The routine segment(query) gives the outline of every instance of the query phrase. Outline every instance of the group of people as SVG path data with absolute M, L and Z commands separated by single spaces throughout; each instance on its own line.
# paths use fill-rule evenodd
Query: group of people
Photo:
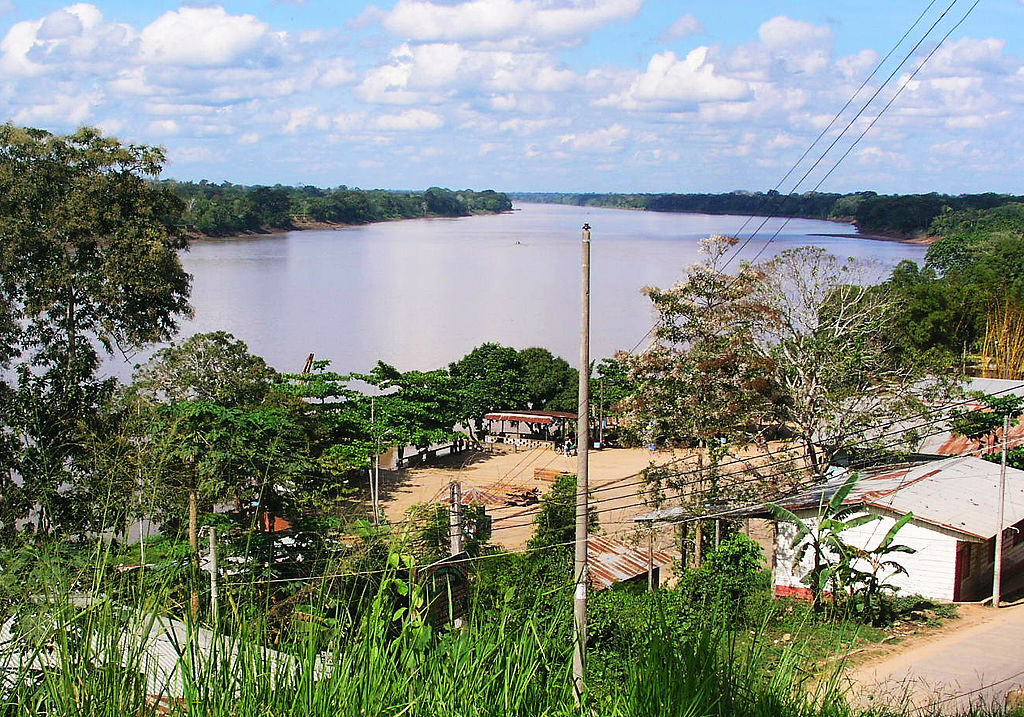
M 575 443 L 570 439 L 559 439 L 555 441 L 555 450 L 562 453 L 567 457 L 569 457 L 577 455 L 577 448 Z

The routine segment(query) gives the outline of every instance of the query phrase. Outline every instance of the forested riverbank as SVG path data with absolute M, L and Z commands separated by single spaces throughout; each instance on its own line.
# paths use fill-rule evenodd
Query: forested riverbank
M 738 191 L 719 194 L 705 193 L 609 194 L 595 193 L 508 193 L 512 199 L 522 201 L 645 210 L 651 211 L 791 217 L 849 222 L 855 224 L 861 233 L 891 239 L 909 239 L 924 236 L 942 236 L 949 232 L 949 214 L 959 212 L 979 212 L 1024 202 L 1024 196 L 992 193 L 949 195 L 935 193 L 898 195 L 880 195 L 872 191 L 842 194 L 814 192 L 785 195 L 771 189 L 767 192 Z
M 492 190 L 476 191 L 468 189 L 456 191 L 434 186 L 423 191 L 364 190 L 343 185 L 335 188 L 323 188 L 307 185 L 299 187 L 281 186 L 246 186 L 229 183 L 185 182 L 164 179 L 159 184 L 180 199 L 184 205 L 180 221 L 185 232 L 207 237 L 223 237 L 345 225 L 358 225 L 389 220 L 430 217 L 461 217 L 481 213 L 497 213 L 511 210 L 512 204 L 506 195 Z

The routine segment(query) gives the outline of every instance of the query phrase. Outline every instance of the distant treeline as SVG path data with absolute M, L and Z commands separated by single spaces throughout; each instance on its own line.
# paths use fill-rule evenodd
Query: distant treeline
M 513 199 L 519 201 L 636 209 L 653 211 L 766 216 L 785 216 L 854 222 L 860 231 L 906 237 L 925 234 L 942 235 L 948 233 L 948 228 L 941 224 L 943 217 L 955 212 L 988 210 L 1012 203 L 1024 202 L 1024 197 L 994 193 L 953 195 L 936 194 L 882 195 L 870 191 L 846 194 L 812 192 L 784 195 L 774 191 L 764 193 L 738 191 L 724 194 L 581 194 L 559 193 L 510 193 Z
M 311 186 L 294 187 L 280 186 L 245 186 L 228 183 L 185 182 L 166 180 L 162 184 L 176 194 L 185 204 L 183 219 L 188 230 L 210 236 L 223 236 L 280 229 L 290 229 L 312 222 L 359 224 L 396 219 L 436 216 L 449 217 L 467 216 L 476 213 L 495 213 L 511 210 L 511 201 L 505 194 L 493 191 L 453 190 L 433 187 L 421 192 L 405 192 L 351 188 L 344 186 L 328 189 Z

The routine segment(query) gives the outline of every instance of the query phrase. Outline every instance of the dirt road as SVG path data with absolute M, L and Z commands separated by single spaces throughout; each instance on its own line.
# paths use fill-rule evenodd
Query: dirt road
M 1024 604 L 998 610 L 973 608 L 971 623 L 958 628 L 955 621 L 941 632 L 919 644 L 912 644 L 898 653 L 855 668 L 848 675 L 853 685 L 850 696 L 858 706 L 886 705 L 893 706 L 905 704 L 920 714 L 963 714 L 971 704 L 1002 704 L 1006 691 L 1024 686 Z

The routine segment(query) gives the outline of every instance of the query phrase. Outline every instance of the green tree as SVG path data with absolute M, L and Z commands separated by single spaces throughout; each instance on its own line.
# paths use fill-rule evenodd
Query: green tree
M 460 399 L 460 418 L 468 426 L 474 426 L 478 431 L 482 429 L 483 416 L 491 411 L 523 409 L 529 398 L 523 379 L 523 367 L 521 358 L 514 348 L 502 346 L 496 343 L 486 343 L 473 349 L 469 354 L 449 365 L 449 373 L 454 380 Z
M 454 426 L 460 417 L 458 395 L 451 377 L 445 370 L 401 372 L 384 362 L 378 362 L 370 374 L 354 376 L 378 388 L 383 393 L 375 398 L 375 424 L 366 426 L 375 442 L 374 451 L 395 444 L 401 448 L 411 445 L 423 450 L 433 444 L 456 440 Z M 364 412 L 368 407 L 368 401 L 362 400 Z
M 177 229 L 182 203 L 167 190 L 149 181 L 159 174 L 164 157 L 158 148 L 123 144 L 87 127 L 67 136 L 6 125 L 0 127 L 0 268 L 0 331 L 4 332 L 0 361 L 16 365 L 14 385 L 6 391 L 13 409 L 5 412 L 9 433 L 17 438 L 15 467 L 23 480 L 27 502 L 41 505 L 44 530 L 59 530 L 58 517 L 70 503 L 64 498 L 79 484 L 85 432 L 111 394 L 113 383 L 97 378 L 100 352 L 126 351 L 170 338 L 179 316 L 188 315 L 189 276 L 181 268 L 176 252 L 187 244 Z
M 562 475 L 553 483 L 551 487 L 541 498 L 540 508 L 534 521 L 535 525 L 534 533 L 527 543 L 528 548 L 545 548 L 558 547 L 572 554 L 575 531 L 576 499 L 577 481 L 575 475 Z M 596 512 L 590 510 L 589 521 L 590 532 L 595 532 L 600 528 Z
M 181 344 L 173 344 L 160 350 L 144 365 L 135 372 L 134 385 L 140 393 L 154 400 L 170 403 L 189 400 L 211 402 L 226 406 L 233 406 L 258 403 L 266 397 L 277 373 L 268 366 L 263 358 L 252 354 L 244 342 L 223 331 L 193 335 Z
M 987 440 L 993 443 L 997 432 L 1002 429 L 1005 420 L 1009 418 L 1012 427 L 1024 411 L 1024 397 L 1015 395 L 993 396 L 980 394 L 975 396 L 985 408 L 981 409 L 959 409 L 951 413 L 950 424 L 952 432 L 983 444 Z
M 543 348 L 535 347 L 525 349 L 519 352 L 519 358 L 523 368 L 523 382 L 528 397 L 527 404 L 532 410 L 549 410 L 571 412 L 575 413 L 578 409 L 578 372 L 570 366 L 568 362 Z

